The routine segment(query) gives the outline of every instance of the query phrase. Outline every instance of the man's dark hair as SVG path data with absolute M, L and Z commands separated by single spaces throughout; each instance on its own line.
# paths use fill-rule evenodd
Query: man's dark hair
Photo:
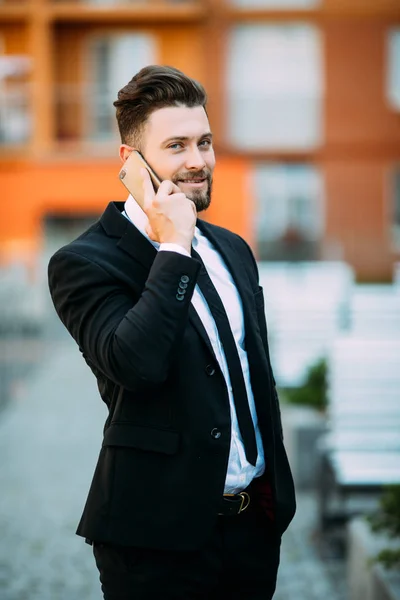
M 118 98 L 114 103 L 117 121 L 121 139 L 121 143 L 133 145 L 140 150 L 141 137 L 145 124 L 153 111 L 166 107 L 179 106 L 194 107 L 199 106 L 206 107 L 207 95 L 202 85 L 175 68 L 167 66 L 151 65 L 142 69 L 132 78 L 130 82 L 118 92 Z

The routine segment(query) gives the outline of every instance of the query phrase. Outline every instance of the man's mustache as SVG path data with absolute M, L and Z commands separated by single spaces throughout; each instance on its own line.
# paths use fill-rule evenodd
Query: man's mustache
M 209 171 L 203 170 L 196 173 L 192 172 L 188 173 L 181 173 L 174 176 L 173 181 L 175 183 L 181 181 L 191 181 L 201 179 L 207 179 L 209 182 L 211 179 L 211 174 Z

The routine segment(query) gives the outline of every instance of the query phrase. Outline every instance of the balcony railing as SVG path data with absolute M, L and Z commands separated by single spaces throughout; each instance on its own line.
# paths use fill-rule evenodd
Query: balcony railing
M 21 5 L 28 4 L 26 3 L 30 0 L 0 0 L 0 8 L 4 6 L 10 7 L 9 6 Z
M 200 4 L 200 0 L 50 0 L 54 3 L 57 3 L 69 1 L 78 4 L 89 6 L 116 6 L 139 5 L 163 4 L 172 5 L 177 5 L 194 4 L 192 3 Z

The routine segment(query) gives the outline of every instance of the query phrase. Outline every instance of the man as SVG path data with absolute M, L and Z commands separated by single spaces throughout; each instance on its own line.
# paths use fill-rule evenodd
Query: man
M 209 205 L 215 160 L 203 86 L 171 67 L 150 66 L 141 70 L 119 93 L 115 103 L 121 139 L 120 156 L 124 162 L 135 147 L 163 181 L 156 194 L 146 170 L 142 171 L 145 199 L 143 211 L 130 196 L 125 203 L 110 203 L 98 222 L 51 258 L 49 269 L 49 285 L 55 308 L 96 377 L 100 393 L 110 412 L 104 427 L 104 440 L 85 508 L 77 533 L 92 543 L 105 600 L 192 599 L 228 599 L 255 600 L 272 598 L 275 589 L 281 535 L 294 515 L 295 503 L 292 479 L 283 446 L 279 407 L 269 358 L 263 296 L 255 261 L 247 244 L 237 235 L 196 218 Z

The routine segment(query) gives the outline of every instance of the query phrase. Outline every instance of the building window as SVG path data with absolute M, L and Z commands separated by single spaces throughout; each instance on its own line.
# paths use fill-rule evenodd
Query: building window
M 321 176 L 317 169 L 310 165 L 266 164 L 260 164 L 253 170 L 253 190 L 256 200 L 255 223 L 259 260 L 313 260 L 319 258 L 324 225 L 323 188 Z
M 294 150 L 305 150 L 314 148 L 322 142 L 322 104 L 323 84 L 321 38 L 317 29 L 311 25 L 301 24 L 273 25 L 255 24 L 235 27 L 230 37 L 228 57 L 227 82 L 228 95 L 227 138 L 235 148 L 248 150 L 271 149 Z
M 31 135 L 32 125 L 29 86 L 27 80 L 31 67 L 31 61 L 29 57 L 22 55 L 4 55 L 0 57 L 0 144 L 17 144 L 27 142 Z
M 388 35 L 387 54 L 387 95 L 391 106 L 397 110 L 400 110 L 400 28 L 390 30 Z
M 393 199 L 392 208 L 392 216 L 391 220 L 392 228 L 392 238 L 394 247 L 396 251 L 400 251 L 400 164 L 394 169 L 393 180 L 393 191 L 392 195 Z
M 88 79 L 89 84 L 85 92 L 84 106 L 90 108 L 85 119 L 87 128 L 86 137 L 98 141 L 106 141 L 116 139 L 118 135 L 113 103 L 117 98 L 118 91 L 129 82 L 135 73 L 148 64 L 153 64 L 157 62 L 156 40 L 152 35 L 138 33 L 135 34 L 96 36 L 91 40 L 89 54 L 90 54 Z
M 248 9 L 256 8 L 267 9 L 276 9 L 280 10 L 291 9 L 311 9 L 316 7 L 320 4 L 320 0 L 230 0 L 232 4 L 238 7 Z

